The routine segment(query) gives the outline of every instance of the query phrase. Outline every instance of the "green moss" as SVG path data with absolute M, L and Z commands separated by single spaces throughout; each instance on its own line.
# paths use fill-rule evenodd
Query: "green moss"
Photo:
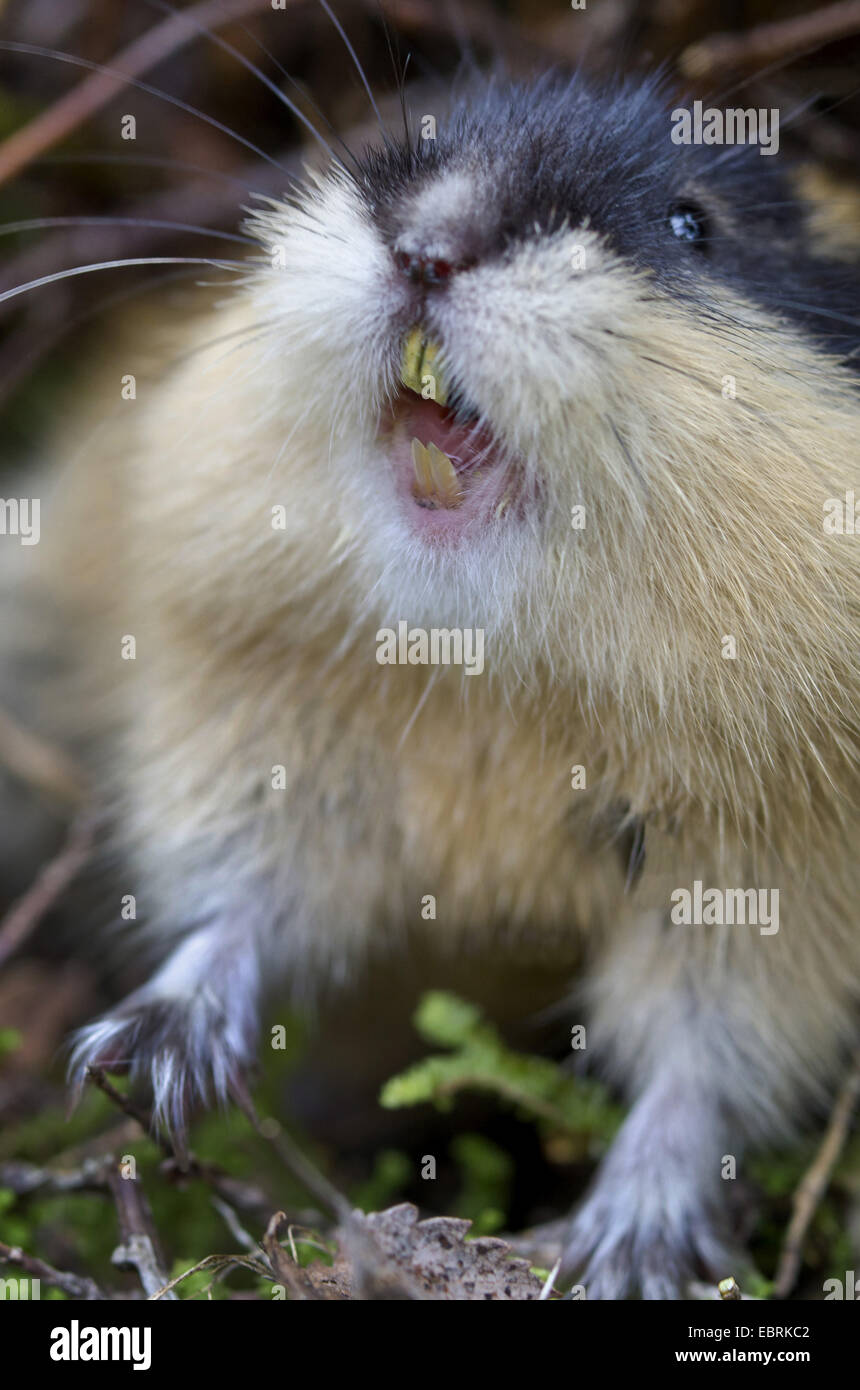
M 609 1100 L 604 1088 L 595 1082 L 573 1077 L 552 1060 L 511 1050 L 474 1007 L 448 993 L 434 992 L 424 997 L 415 1016 L 415 1025 L 428 1042 L 453 1049 L 446 1055 L 432 1055 L 389 1081 L 382 1089 L 380 1103 L 388 1109 L 427 1103 L 448 1109 L 459 1092 L 466 1091 L 489 1092 L 524 1116 L 536 1120 L 547 1133 L 558 1132 L 609 1140 L 620 1122 L 621 1110 Z
M 0 1058 L 17 1050 L 20 1046 L 22 1041 L 22 1037 L 19 1031 L 13 1028 L 2 1028 L 0 1031 Z
M 366 1212 L 379 1211 L 392 1204 L 407 1185 L 413 1171 L 413 1165 L 409 1157 L 401 1151 L 385 1149 L 376 1155 L 372 1175 L 363 1183 L 358 1185 L 350 1195 L 354 1205 Z
M 513 1163 L 509 1155 L 499 1146 L 480 1134 L 466 1133 L 456 1136 L 449 1149 L 461 1172 L 462 1186 L 454 1208 L 454 1214 L 473 1221 L 471 1236 L 492 1234 L 503 1228 L 507 1220 L 513 1175 Z

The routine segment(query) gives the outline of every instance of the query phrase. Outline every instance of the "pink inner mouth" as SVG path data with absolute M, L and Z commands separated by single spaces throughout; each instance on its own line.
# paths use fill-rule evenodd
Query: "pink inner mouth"
M 404 389 L 394 402 L 386 422 L 389 453 L 394 469 L 397 496 L 411 526 L 425 536 L 455 539 L 476 526 L 488 526 L 506 513 L 499 514 L 506 493 L 513 497 L 513 483 L 509 469 L 499 463 L 498 449 L 490 432 L 477 424 L 460 421 L 452 411 Z M 413 438 L 425 445 L 433 444 L 449 457 L 462 488 L 462 500 L 457 507 L 436 507 L 421 496 L 416 486 L 412 450 Z

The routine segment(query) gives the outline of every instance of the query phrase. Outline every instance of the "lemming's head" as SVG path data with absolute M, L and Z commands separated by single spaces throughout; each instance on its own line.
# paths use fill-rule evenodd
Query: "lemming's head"
M 778 158 L 754 147 L 673 143 L 670 98 L 654 80 L 597 88 L 584 79 L 552 76 L 528 85 L 491 81 L 467 91 L 433 126 L 413 111 L 410 143 L 390 139 L 362 156 L 358 166 L 320 173 L 294 202 L 266 210 L 252 224 L 267 250 L 254 292 L 284 327 L 272 391 L 290 391 L 290 421 L 302 414 L 297 437 L 319 441 L 314 467 L 303 475 L 322 512 L 337 511 L 355 569 L 357 606 L 371 593 L 374 613 L 503 628 L 525 662 L 528 645 L 561 623 L 571 650 L 603 602 L 633 604 L 644 555 L 660 565 L 684 515 L 706 529 L 727 505 L 748 506 L 750 477 L 767 487 L 799 461 L 807 442 L 802 416 L 857 341 L 846 315 L 847 271 L 813 256 L 803 210 Z M 720 570 L 719 555 L 695 561 Z

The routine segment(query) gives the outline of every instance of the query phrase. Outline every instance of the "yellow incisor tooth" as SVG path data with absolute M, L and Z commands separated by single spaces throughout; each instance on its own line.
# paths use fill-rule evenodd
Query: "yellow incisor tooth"
M 441 347 L 430 339 L 424 342 L 424 350 L 420 368 L 421 378 L 421 393 L 425 398 L 434 400 L 439 406 L 447 406 L 448 398 L 447 386 L 441 363 Z
M 447 405 L 448 395 L 447 388 L 440 362 L 441 349 L 436 343 L 428 339 L 420 327 L 416 326 L 411 329 L 404 340 L 400 375 L 402 383 L 417 394 L 442 406 Z
M 505 492 L 505 493 L 497 507 L 494 514 L 496 519 L 501 517 L 509 505 L 511 498 L 510 490 Z
M 427 446 L 427 453 L 433 472 L 437 493 L 442 501 L 442 505 L 448 508 L 455 508 L 460 506 L 463 500 L 463 490 L 453 465 L 448 455 L 431 442 Z
M 401 382 L 420 395 L 421 391 L 421 366 L 425 340 L 422 330 L 416 325 L 407 335 L 404 341 L 401 368 Z
M 435 507 L 450 509 L 459 507 L 463 500 L 463 491 L 450 458 L 432 442 L 426 446 L 417 438 L 413 438 L 411 447 L 415 477 L 413 492 L 417 499 Z
M 413 494 L 420 499 L 430 499 L 433 494 L 433 479 L 425 446 L 417 438 L 413 438 L 411 447 L 415 480 L 413 486 Z

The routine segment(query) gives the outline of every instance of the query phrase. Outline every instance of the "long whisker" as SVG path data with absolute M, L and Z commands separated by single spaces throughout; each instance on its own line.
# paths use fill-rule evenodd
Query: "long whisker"
M 481 71 L 473 43 L 464 20 L 462 6 L 450 0 L 445 0 L 444 8 L 449 29 L 456 41 L 460 52 L 461 62 L 472 75 L 479 76 Z
M 152 278 L 147 278 L 143 282 L 99 298 L 96 303 L 73 317 L 54 322 L 46 337 L 45 327 L 40 323 L 36 337 L 36 348 L 30 351 L 23 351 L 27 343 L 26 334 L 22 345 L 19 338 L 5 345 L 14 352 L 8 363 L 4 360 L 0 366 L 0 407 L 13 396 L 20 382 L 66 337 L 101 314 L 118 305 L 192 275 L 195 271 L 190 267 L 183 267 Z
M 314 99 L 289 72 L 265 44 L 246 26 L 239 24 L 239 28 L 273 64 L 292 88 L 305 99 L 315 114 L 325 125 L 350 160 L 358 167 L 358 162 L 353 152 Z
M 389 24 L 380 0 L 378 0 L 378 7 L 383 26 L 387 47 L 394 73 L 404 131 L 404 145 L 410 170 L 412 166 L 412 153 L 405 93 L 405 77 L 406 65 L 401 66 L 399 62 L 399 55 L 394 42 Z
M 147 265 L 203 265 L 226 270 L 247 270 L 247 263 L 243 261 L 220 261 L 207 258 L 185 257 L 142 257 L 104 261 L 59 271 L 33 280 L 0 293 L 0 304 L 31 290 L 61 280 L 105 269 Z
M 831 43 L 833 38 L 822 35 L 806 47 L 783 55 L 764 67 L 753 70 L 737 82 L 717 95 L 708 98 L 712 105 L 721 106 L 727 98 L 750 83 L 762 79 L 793 65 Z
M 739 399 L 734 404 L 747 414 L 764 424 L 778 437 L 790 443 L 789 437 L 782 431 L 777 420 L 767 412 Z M 713 391 L 713 384 L 699 373 L 681 368 L 660 358 L 647 354 L 643 354 L 643 359 L 665 370 L 685 377 L 703 386 L 709 391 Z M 825 480 L 826 476 L 820 465 L 804 453 L 796 454 L 820 480 Z
M 785 120 L 780 119 L 779 126 L 780 134 L 792 127 L 800 117 L 813 107 L 819 98 L 819 94 L 815 93 L 796 107 Z M 718 167 L 728 160 L 738 157 L 749 149 L 748 145 L 741 143 L 727 150 L 714 161 L 713 167 Z
M 290 178 L 289 170 L 249 140 L 219 121 L 169 93 L 142 80 L 125 74 L 118 70 L 82 57 L 39 45 L 5 40 L 0 40 L 0 50 L 47 58 L 117 78 L 123 83 L 160 98 L 213 127 L 245 147 L 265 162 L 278 169 Z
M 62 216 L 27 219 L 0 225 L 0 237 L 22 232 L 48 228 L 94 226 L 135 226 L 188 232 L 209 236 L 214 238 L 256 246 L 257 242 L 247 236 L 206 227 L 167 220 L 135 217 L 100 215 L 80 215 L 76 216 Z
M 233 342 L 253 333 L 262 337 L 266 332 L 278 330 L 281 322 L 279 318 L 274 317 L 267 319 L 260 320 L 251 325 L 244 325 L 240 328 L 216 336 L 201 343 L 174 357 L 170 362 L 171 367 L 182 365 L 212 348 L 228 342 Z
M 365 90 L 381 130 L 387 134 L 383 120 L 362 65 L 341 23 L 326 0 L 318 0 L 321 6 L 331 20 L 343 42 Z
M 222 171 L 164 156 L 149 156 L 110 152 L 93 151 L 77 153 L 63 152 L 44 156 L 33 163 L 37 166 L 56 164 L 117 164 L 132 167 L 144 167 L 163 168 L 179 173 L 203 175 L 214 180 L 235 185 L 247 193 L 256 196 L 256 190 L 250 188 L 245 180 Z
M 855 317 L 844 315 L 834 310 L 815 305 L 792 300 L 773 291 L 773 287 L 769 282 L 750 279 L 746 283 L 753 291 L 760 289 L 767 292 L 770 302 L 779 307 L 783 307 L 842 322 L 856 328 L 860 327 L 860 320 Z M 711 305 L 707 311 L 709 318 L 722 329 L 727 325 L 734 325 L 743 328 L 743 321 L 723 307 Z
M 229 42 L 185 13 L 190 25 L 223 51 L 229 54 L 276 96 L 279 100 L 323 147 L 333 161 L 345 168 L 329 143 L 299 107 L 256 65 Z M 144 0 L 145 3 L 166 14 L 179 15 L 179 11 L 165 0 Z
M 774 302 L 788 309 L 794 309 L 801 312 L 809 313 L 816 317 L 827 318 L 850 325 L 856 328 L 860 328 L 860 319 L 830 310 L 776 296 Z
M 642 472 L 626 442 L 623 438 L 614 421 L 604 419 L 604 424 L 608 423 L 637 485 L 646 501 L 649 495 L 648 485 Z

